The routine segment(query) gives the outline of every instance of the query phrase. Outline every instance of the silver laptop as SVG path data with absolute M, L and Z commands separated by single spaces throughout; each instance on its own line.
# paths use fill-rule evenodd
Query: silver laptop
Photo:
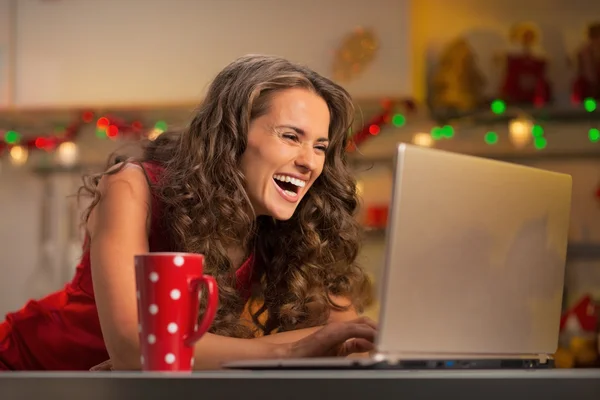
M 249 369 L 388 368 L 517 368 L 550 366 L 558 341 L 571 201 L 571 176 L 498 161 L 408 145 L 400 144 L 397 148 L 391 205 L 386 238 L 386 256 L 379 294 L 380 310 L 376 351 L 369 359 L 320 358 L 244 361 L 229 363 L 224 367 Z

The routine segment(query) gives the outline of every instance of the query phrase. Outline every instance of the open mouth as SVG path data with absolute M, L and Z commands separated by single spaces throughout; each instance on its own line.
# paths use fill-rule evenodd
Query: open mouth
M 301 180 L 297 178 L 292 177 L 285 175 L 277 174 L 272 177 L 277 186 L 287 195 L 291 197 L 297 197 L 301 189 L 306 186 L 306 181 Z

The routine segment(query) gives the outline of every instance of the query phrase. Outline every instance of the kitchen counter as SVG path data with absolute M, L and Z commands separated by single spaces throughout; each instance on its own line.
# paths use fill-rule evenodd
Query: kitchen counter
M 532 399 L 600 399 L 600 369 L 580 370 L 556 370 L 545 370 L 401 371 L 238 371 L 196 372 L 189 374 L 172 374 L 132 372 L 51 372 L 42 373 L 16 372 L 0 373 L 0 398 L 8 400 L 24 398 L 30 399 L 57 400 L 84 398 L 89 400 L 152 399 L 229 399 L 242 400 L 275 398 L 288 400 L 299 399 L 311 400 L 335 398 L 344 400 L 389 398 L 406 400 L 413 399 L 507 399 L 511 400 Z

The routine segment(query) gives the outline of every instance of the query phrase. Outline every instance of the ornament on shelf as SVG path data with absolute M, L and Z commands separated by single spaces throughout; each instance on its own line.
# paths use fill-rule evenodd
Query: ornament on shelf
M 577 104 L 587 99 L 591 99 L 600 100 L 600 22 L 594 22 L 588 26 L 587 33 L 587 42 L 577 51 L 576 61 L 577 75 L 573 86 L 572 101 Z
M 509 103 L 542 106 L 549 102 L 551 98 L 551 87 L 547 77 L 548 62 L 544 51 L 541 45 L 541 32 L 535 24 L 527 22 L 522 22 L 513 26 L 510 32 L 510 45 L 501 57 L 504 75 L 500 91 L 501 97 Z
M 370 228 L 377 229 L 384 229 L 387 224 L 389 209 L 389 205 L 385 204 L 383 205 L 372 205 L 368 207 L 365 218 L 364 225 Z
M 600 308 L 594 301 L 591 296 L 587 295 L 579 300 L 575 305 L 563 313 L 560 322 L 560 331 L 561 331 L 559 348 L 555 356 L 555 362 L 558 368 L 584 367 L 588 367 L 597 365 L 599 358 L 597 344 L 599 314 Z
M 372 62 L 375 58 L 379 49 L 379 41 L 373 29 L 357 28 L 344 39 L 339 47 L 335 52 L 332 66 L 334 78 L 340 81 L 345 82 L 351 81 L 362 73 Z
M 436 111 L 463 112 L 474 110 L 481 106 L 484 100 L 483 92 L 485 84 L 485 79 L 477 64 L 476 56 L 469 42 L 464 38 L 458 38 L 448 45 L 443 51 L 431 84 L 431 99 L 432 106 Z

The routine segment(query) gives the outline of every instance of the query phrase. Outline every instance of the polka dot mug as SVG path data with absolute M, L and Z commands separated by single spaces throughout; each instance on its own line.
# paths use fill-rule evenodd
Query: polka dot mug
M 194 363 L 194 345 L 208 330 L 214 319 L 218 303 L 218 292 L 216 281 L 211 276 L 203 275 L 203 267 L 204 257 L 199 254 L 177 253 L 148 253 L 135 256 L 135 264 L 142 371 L 191 371 Z M 208 292 L 208 302 L 205 312 L 198 324 L 199 294 L 203 285 Z

